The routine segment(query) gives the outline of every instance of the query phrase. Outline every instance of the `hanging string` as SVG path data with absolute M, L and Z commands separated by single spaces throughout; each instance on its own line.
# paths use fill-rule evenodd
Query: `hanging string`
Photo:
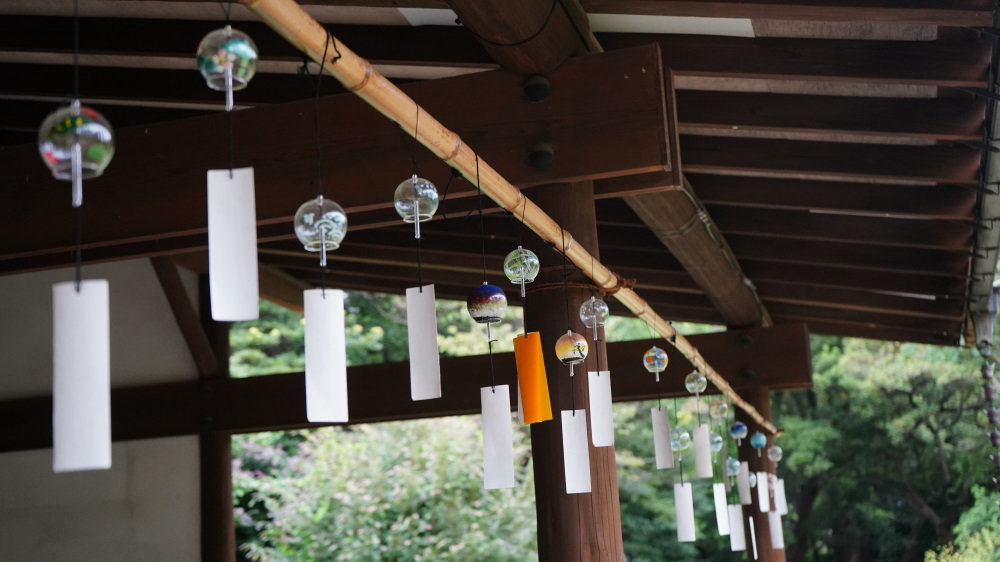
M 75 272 L 75 291 L 80 294 L 82 281 L 82 205 L 74 208 L 75 234 L 75 248 L 74 252 Z M 79 0 L 74 0 L 73 11 L 73 92 L 74 100 L 79 101 L 80 95 L 79 64 Z
M 82 276 L 82 206 L 74 208 L 75 232 L 75 248 L 74 252 L 75 280 L 75 289 L 78 294 L 81 290 Z
M 518 237 L 518 246 L 523 248 L 523 234 L 526 227 L 524 223 L 527 203 L 527 198 L 523 197 L 522 216 L 519 222 Z M 527 314 L 527 292 L 523 290 L 524 288 L 524 283 L 522 279 L 522 320 L 523 334 L 526 338 L 528 332 L 526 324 Z
M 80 96 L 79 61 L 79 0 L 74 0 L 73 11 L 73 93 L 74 99 L 79 100 Z
M 566 255 L 565 230 L 560 226 L 562 246 L 563 270 L 563 278 L 564 298 L 565 310 L 567 325 L 567 329 L 571 331 L 572 327 L 569 304 L 568 282 L 569 274 L 569 270 L 568 261 Z
M 597 376 L 599 377 L 601 373 L 601 356 L 600 352 L 601 348 L 600 341 L 601 343 L 600 335 L 601 325 L 597 323 L 595 315 L 594 336 L 595 352 L 597 367 Z M 591 278 L 594 279 L 594 256 L 591 254 L 591 261 L 592 271 Z M 592 287 L 591 293 L 592 299 L 594 296 L 594 290 Z
M 320 137 L 321 129 L 319 115 L 319 100 L 321 92 L 321 84 L 325 69 L 325 64 L 328 53 L 328 49 L 330 41 L 330 35 L 328 31 L 326 33 L 326 41 L 324 45 L 324 49 L 316 82 L 315 93 L 313 100 L 314 110 L 314 134 L 316 162 L 317 194 L 320 198 L 324 196 L 324 191 L 322 179 L 321 137 Z
M 445 187 L 441 198 L 439 207 L 441 211 L 442 218 L 447 219 L 446 205 L 449 191 L 453 180 L 457 177 L 461 177 L 461 172 L 454 168 L 450 168 L 451 173 Z
M 479 171 L 479 159 L 477 153 L 475 157 L 476 171 L 476 179 L 479 219 L 480 217 L 482 252 L 482 266 L 484 283 L 487 283 L 487 269 L 486 246 L 486 230 L 483 209 L 482 196 Z
M 678 457 L 679 471 L 682 485 L 684 483 L 683 466 L 683 451 L 679 449 L 678 452 Z M 676 396 L 673 397 L 674 413 L 674 427 L 675 429 L 679 428 L 678 422 L 679 416 L 679 409 L 677 404 L 677 400 Z
M 233 173 L 235 158 L 234 122 L 233 115 L 234 111 L 227 111 L 228 145 L 229 178 L 233 180 Z M 231 4 L 227 3 L 220 3 L 225 16 L 225 24 L 228 28 L 231 24 L 230 19 Z

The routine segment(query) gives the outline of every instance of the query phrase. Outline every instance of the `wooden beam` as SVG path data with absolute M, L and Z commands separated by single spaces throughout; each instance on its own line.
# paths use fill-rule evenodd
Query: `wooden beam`
M 244 378 L 169 383 L 142 387 L 123 388 L 112 390 L 112 430 L 115 441 L 195 434 L 213 431 L 254 432 L 319 426 L 306 422 L 303 377 L 302 373 Z M 480 409 L 478 388 L 489 380 L 487 357 L 441 358 L 443 399 L 413 402 L 408 393 L 408 362 L 349 367 L 352 424 L 478 413 Z M 808 334 L 803 324 L 790 324 L 768 328 L 691 336 L 690 338 L 733 387 L 760 384 L 777 389 L 807 388 L 811 383 Z M 670 363 L 659 388 L 638 360 L 653 341 L 609 343 L 607 356 L 613 376 L 612 389 L 616 402 L 654 399 L 659 391 L 665 396 L 687 396 L 682 379 L 693 367 L 678 353 L 670 352 Z M 51 447 L 51 397 L 40 397 L 0 401 L 0 422 L 20 429 L 0 435 L 0 452 Z M 510 384 L 514 379 L 513 353 L 494 354 L 498 384 Z
M 522 74 L 546 74 L 556 69 L 570 56 L 601 52 L 600 47 L 590 31 L 585 13 L 577 0 L 558 2 L 531 0 L 449 0 L 449 4 L 458 16 L 464 26 L 476 36 L 485 51 L 503 68 Z
M 154 257 L 150 260 L 178 326 L 201 376 L 207 376 L 219 372 L 220 366 L 198 314 L 189 297 L 183 285 L 176 265 L 167 257 Z
M 465 138 L 514 180 L 522 185 L 668 169 L 664 106 L 664 77 L 655 71 L 643 73 L 642 69 L 660 69 L 657 49 L 648 47 L 572 59 L 550 76 L 554 88 L 549 104 L 530 104 L 523 97 L 520 77 L 501 71 L 406 86 L 426 111 L 446 111 L 462 128 Z M 102 259 L 124 258 L 149 249 L 151 240 L 175 253 L 205 243 L 204 169 L 225 167 L 227 115 L 217 115 L 118 131 L 116 160 L 103 177 L 88 181 L 84 221 L 85 260 L 95 248 Z M 410 140 L 400 135 L 396 126 L 367 108 L 352 95 L 322 99 L 319 110 L 321 121 L 337 125 L 321 128 L 327 194 L 351 213 L 391 208 L 391 189 L 413 171 Z M 299 204 L 315 195 L 315 161 L 312 125 L 312 100 L 238 112 L 234 117 L 237 166 L 253 162 L 256 174 L 258 225 L 289 224 Z M 56 256 L 51 264 L 68 263 L 73 224 L 68 209 L 50 203 L 69 196 L 66 183 L 53 180 L 37 162 L 36 146 L 0 147 L 0 164 L 7 169 L 3 186 L 18 194 L 19 203 L 2 206 L 0 220 L 13 232 L 26 220 L 39 236 L 6 238 L 0 245 L 0 269 L 9 272 L 49 253 Z M 421 174 L 444 187 L 450 170 L 424 150 L 415 152 Z M 537 142 L 549 142 L 558 148 L 554 162 L 546 171 L 532 170 L 526 155 Z M 45 208 L 52 222 L 39 229 L 33 210 Z M 480 99 L 491 99 L 490 111 L 484 111 Z M 169 197 L 170 205 L 162 205 L 162 197 Z M 150 177 L 150 168 L 163 171 Z M 382 185 L 385 189 L 357 189 Z
M 816 180 L 840 180 L 868 182 L 923 182 L 977 185 L 981 155 L 978 151 L 968 147 L 883 145 L 859 143 L 846 143 L 681 135 L 680 141 L 684 157 L 684 171 L 689 172 L 732 175 L 751 175 Z
M 775 0 L 580 0 L 587 13 L 598 14 L 602 13 L 663 16 L 744 18 L 828 22 L 881 22 L 897 24 L 925 24 L 941 26 L 991 26 L 993 21 L 993 6 L 985 0 L 965 0 L 944 2 L 933 0 L 901 3 L 895 0 L 876 0 L 864 2 L 845 0 L 832 0 L 803 2 Z
M 727 325 L 735 327 L 751 327 L 769 324 L 769 320 L 766 312 L 742 271 L 739 264 L 718 228 L 687 184 L 683 190 L 648 194 L 625 196 L 625 201 L 642 221 L 672 253 L 722 315 Z
M 960 329 L 944 332 L 908 327 L 889 326 L 866 322 L 855 322 L 808 318 L 788 317 L 775 315 L 775 321 L 792 323 L 805 322 L 809 327 L 810 333 L 843 337 L 855 337 L 878 340 L 911 342 L 947 346 L 955 346 L 959 344 L 962 333 Z
M 985 101 L 971 97 L 947 98 L 885 98 L 681 90 L 677 92 L 678 118 L 681 128 L 716 129 L 726 133 L 733 130 L 760 132 L 789 132 L 834 135 L 850 134 L 883 137 L 977 142 L 981 140 L 985 116 Z
M 203 561 L 229 562 L 236 559 L 236 544 L 233 506 L 232 449 L 232 433 L 227 431 L 205 431 L 199 433 L 200 513 L 201 557 Z M 230 324 L 212 321 L 208 275 L 201 275 L 199 279 L 199 294 L 201 323 L 214 355 L 218 360 L 214 371 L 200 373 L 199 383 L 206 386 L 229 379 L 229 361 L 230 351 L 229 340 Z
M 877 184 L 848 182 L 808 181 L 796 179 L 722 176 L 709 174 L 686 174 L 700 199 L 710 205 L 722 205 L 752 209 L 804 210 L 808 211 L 883 216 L 971 221 L 977 197 L 976 190 L 968 186 L 954 185 Z
M 875 40 L 853 41 L 821 39 L 742 38 L 705 36 L 620 33 L 596 33 L 597 38 L 606 49 L 611 50 L 654 42 L 660 45 L 666 65 L 678 75 L 689 76 L 816 80 L 831 82 L 857 82 L 932 85 L 958 87 L 986 87 L 991 54 L 989 41 L 889 41 Z
M 918 220 L 861 216 L 844 216 L 796 211 L 785 211 L 766 209 L 756 209 L 752 214 L 741 209 L 723 206 L 710 205 L 706 207 L 725 234 L 740 233 L 811 240 L 866 243 L 870 241 L 875 245 L 966 251 L 971 247 L 971 240 L 975 227 L 966 221 Z
M 264 299 L 289 309 L 299 314 L 303 314 L 303 291 L 314 288 L 313 284 L 306 283 L 279 269 L 265 264 L 258 264 L 258 276 L 260 296 Z M 315 253 L 311 256 L 318 261 Z

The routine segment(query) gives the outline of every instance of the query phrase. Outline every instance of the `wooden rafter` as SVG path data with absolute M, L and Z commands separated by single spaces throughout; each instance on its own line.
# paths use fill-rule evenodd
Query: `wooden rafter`
M 320 426 L 306 422 L 303 377 L 302 373 L 234 379 L 205 380 L 112 390 L 112 431 L 114 440 L 140 439 L 224 431 L 238 433 Z M 363 423 L 477 413 L 480 409 L 478 388 L 488 380 L 489 367 L 485 356 L 441 358 L 443 399 L 413 402 L 409 395 L 409 368 L 407 362 L 350 367 L 348 371 L 351 423 Z M 720 368 L 727 382 L 737 388 L 757 383 L 780 389 L 806 388 L 811 384 L 808 334 L 803 324 L 762 329 L 691 336 L 692 341 Z M 693 367 L 680 354 L 673 354 L 659 389 L 638 359 L 650 344 L 647 340 L 609 344 L 607 357 L 614 376 L 612 389 L 614 401 L 653 400 L 659 392 L 666 396 L 687 396 L 682 380 Z M 51 397 L 0 401 L 0 422 L 16 425 L 20 430 L 0 435 L 0 452 L 41 448 L 51 445 Z M 498 384 L 514 384 L 513 353 L 494 354 Z

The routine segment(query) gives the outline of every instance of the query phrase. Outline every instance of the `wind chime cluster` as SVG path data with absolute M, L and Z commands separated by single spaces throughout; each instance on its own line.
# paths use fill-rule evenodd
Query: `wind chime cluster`
M 756 487 L 759 512 L 767 514 L 771 548 L 784 549 L 781 516 L 788 513 L 784 492 L 784 481 L 766 470 L 750 471 L 750 461 L 740 461 L 726 453 L 727 445 L 723 437 L 730 408 L 728 403 L 720 399 L 712 400 L 707 407 L 709 423 L 703 422 L 701 394 L 707 390 L 707 378 L 695 369 L 684 380 L 685 389 L 694 396 L 683 409 L 674 399 L 674 427 L 670 423 L 669 411 L 659 403 L 651 411 L 656 469 L 677 469 L 674 487 L 674 497 L 678 542 L 696 541 L 692 479 L 711 479 L 718 534 L 730 536 L 730 549 L 735 552 L 752 548 L 757 557 L 757 544 L 753 519 L 761 515 L 745 511 L 744 507 L 754 504 L 750 490 Z M 669 360 L 663 350 L 654 345 L 643 356 L 643 366 L 656 376 L 657 386 Z M 728 433 L 738 450 L 749 433 L 746 424 L 738 420 L 729 425 Z M 767 444 L 767 436 L 756 431 L 749 440 L 759 459 L 760 452 Z M 695 426 L 690 432 L 679 423 L 682 409 L 694 414 Z M 783 458 L 780 446 L 771 445 L 766 456 L 775 466 Z M 685 473 L 684 454 L 693 448 L 694 474 Z M 749 541 L 746 532 L 747 528 L 750 532 Z

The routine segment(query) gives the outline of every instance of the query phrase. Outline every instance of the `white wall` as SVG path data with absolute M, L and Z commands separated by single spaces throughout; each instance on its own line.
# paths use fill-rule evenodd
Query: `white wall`
M 199 481 L 198 442 L 196 436 L 114 443 L 111 471 L 53 474 L 51 449 L 0 454 L 0 561 L 61 561 L 96 560 L 191 561 L 200 559 Z M 111 306 L 111 378 L 113 387 L 134 386 L 197 378 L 197 372 L 149 260 L 135 260 L 84 267 L 84 279 L 102 278 L 109 279 Z M 72 269 L 0 277 L 0 400 L 51 394 L 51 284 L 73 279 Z M 185 286 L 196 304 L 197 277 L 181 269 Z

